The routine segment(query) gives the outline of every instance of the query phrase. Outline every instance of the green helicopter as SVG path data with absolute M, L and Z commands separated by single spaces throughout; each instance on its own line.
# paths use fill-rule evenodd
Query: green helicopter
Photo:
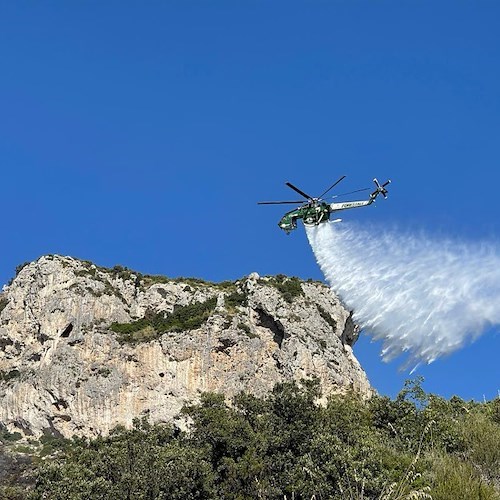
M 305 203 L 301 200 L 297 201 L 279 201 L 257 202 L 261 205 L 278 204 L 292 204 L 303 203 L 299 207 L 284 214 L 277 225 L 288 234 L 293 230 L 297 228 L 297 220 L 302 219 L 305 226 L 314 226 L 329 221 L 332 213 L 343 210 L 371 205 L 380 193 L 385 198 L 387 198 L 388 190 L 384 187 L 391 183 L 390 179 L 381 185 L 375 177 L 373 181 L 377 187 L 369 196 L 367 200 L 341 202 L 339 203 L 328 203 L 322 199 L 329 192 L 347 176 L 343 175 L 323 193 L 318 197 L 312 197 L 307 194 L 289 182 L 285 184 L 307 200 Z M 352 194 L 357 192 L 369 190 L 371 188 L 364 188 L 334 196 L 337 197 Z M 337 219 L 332 222 L 337 222 L 342 219 Z

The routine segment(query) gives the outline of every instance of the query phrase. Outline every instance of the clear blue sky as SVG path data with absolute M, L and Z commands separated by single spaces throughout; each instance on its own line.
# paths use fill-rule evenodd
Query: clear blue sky
M 276 227 L 282 207 L 258 207 L 255 201 L 295 197 L 283 184 L 290 180 L 307 192 L 320 193 L 342 174 L 349 175 L 342 187 L 347 190 L 369 186 L 373 177 L 393 179 L 389 201 L 344 216 L 368 224 L 383 223 L 453 235 L 465 240 L 500 239 L 499 209 L 500 65 L 500 3 L 492 1 L 465 2 L 451 1 L 334 1 L 62 2 L 0 2 L 0 160 L 2 167 L 2 243 L 0 283 L 9 281 L 17 265 L 50 252 L 84 258 L 106 267 L 120 264 L 145 273 L 198 277 L 215 281 L 238 278 L 255 271 L 261 274 L 283 274 L 323 279 L 302 229 L 288 237 Z M 465 398 L 494 397 L 500 388 L 500 334 L 492 331 L 470 346 L 422 370 L 427 390 L 446 396 L 457 394 Z M 397 372 L 398 362 L 385 365 L 379 359 L 379 347 L 363 337 L 355 350 L 376 389 L 393 396 L 409 374 Z

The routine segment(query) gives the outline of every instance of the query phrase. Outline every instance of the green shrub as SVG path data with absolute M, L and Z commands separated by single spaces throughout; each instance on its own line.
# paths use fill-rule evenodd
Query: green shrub
M 171 281 L 175 281 L 161 275 L 142 275 L 141 280 L 141 285 L 145 287 L 146 288 L 154 284 L 166 284 L 170 282 Z
M 138 286 L 142 278 L 141 273 L 135 272 L 125 267 L 117 265 L 112 268 L 105 270 L 114 278 L 118 278 L 124 281 L 134 281 Z
M 276 288 L 281 293 L 283 297 L 288 303 L 292 303 L 294 299 L 300 296 L 304 295 L 300 279 L 296 277 L 288 277 L 282 274 L 278 274 L 270 279 L 269 283 Z
M 239 322 L 238 325 L 238 329 L 243 331 L 249 338 L 259 338 L 257 334 L 253 333 L 250 327 L 246 324 L 242 322 Z
M 31 263 L 28 261 L 27 261 L 23 263 L 17 266 L 16 265 L 15 272 L 15 276 L 19 276 L 18 275 L 22 270 L 23 269 Z
M 226 307 L 230 309 L 234 309 L 234 308 L 247 305 L 247 300 L 248 298 L 246 294 L 235 291 L 224 297 L 224 299 Z
M 22 435 L 18 432 L 10 433 L 4 426 L 0 427 L 0 442 L 13 442 L 17 441 L 22 438 Z
M 317 307 L 319 313 L 329 326 L 331 326 L 333 330 L 336 330 L 337 326 L 336 322 L 333 318 L 323 307 L 318 304 Z
M 217 288 L 221 290 L 228 290 L 237 288 L 235 282 L 227 280 L 217 283 L 213 283 L 213 285 Z
M 459 499 L 468 500 L 498 500 L 499 496 L 493 486 L 484 482 L 472 464 L 450 455 L 437 455 L 432 462 L 432 483 L 430 493 L 433 500 L 455 500 Z
M 113 323 L 109 328 L 119 335 L 120 342 L 138 342 L 152 340 L 162 334 L 169 332 L 177 332 L 193 330 L 201 327 L 206 321 L 215 308 L 217 299 L 214 297 L 202 302 L 197 302 L 184 306 L 176 306 L 172 313 L 166 315 L 162 313 L 149 312 L 142 318 L 130 323 Z
M 7 306 L 9 301 L 8 300 L 6 297 L 1 297 L 0 300 L 0 314 L 3 310 L 6 306 Z
M 475 465 L 485 477 L 492 481 L 497 481 L 500 485 L 500 425 L 492 420 L 484 412 L 471 412 L 461 422 L 461 429 L 464 440 L 466 444 L 464 451 L 471 463 Z
M 24 267 L 25 267 L 31 263 L 29 262 L 25 262 L 15 267 L 15 276 L 9 279 L 7 285 L 10 286 L 14 280 L 18 275 Z
M 189 284 L 195 287 L 197 286 L 201 286 L 214 285 L 214 283 L 204 280 L 200 278 L 186 277 L 176 277 L 178 278 L 173 278 L 171 281 L 179 283 L 184 283 Z
M 21 373 L 18 369 L 13 369 L 9 371 L 0 371 L 0 381 L 8 381 L 19 378 L 21 374 Z

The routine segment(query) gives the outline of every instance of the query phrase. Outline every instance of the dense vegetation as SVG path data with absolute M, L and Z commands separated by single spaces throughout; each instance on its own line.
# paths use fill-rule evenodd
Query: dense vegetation
M 136 342 L 149 340 L 169 331 L 187 331 L 196 329 L 202 326 L 216 307 L 217 299 L 218 298 L 214 297 L 202 302 L 197 302 L 184 306 L 175 306 L 171 314 L 150 311 L 142 318 L 130 323 L 112 323 L 110 329 L 119 334 L 119 340 L 122 342 Z
M 260 282 L 262 284 L 269 284 L 275 287 L 281 293 L 283 297 L 288 303 L 292 303 L 295 298 L 304 295 L 300 279 L 296 277 L 288 277 L 282 274 L 278 274 L 278 275 L 261 279 Z
M 188 433 L 168 425 L 150 425 L 145 421 L 136 421 L 133 430 L 117 429 L 109 436 L 92 440 L 78 439 L 62 441 L 52 460 L 38 461 L 33 472 L 35 479 L 30 494 L 31 499 L 290 499 L 382 499 L 386 500 L 428 498 L 436 500 L 497 499 L 500 482 L 500 399 L 483 403 L 463 401 L 455 396 L 449 400 L 425 394 L 418 380 L 408 383 L 394 400 L 379 395 L 366 402 L 353 393 L 330 397 L 326 406 L 315 405 L 320 390 L 314 380 L 299 386 L 292 383 L 278 384 L 267 398 L 262 399 L 246 394 L 239 395 L 230 407 L 225 402 L 223 396 L 209 393 L 203 395 L 200 404 L 187 407 L 182 411 L 191 423 Z M 5 485 L 3 498 L 26 498 L 25 490 Z

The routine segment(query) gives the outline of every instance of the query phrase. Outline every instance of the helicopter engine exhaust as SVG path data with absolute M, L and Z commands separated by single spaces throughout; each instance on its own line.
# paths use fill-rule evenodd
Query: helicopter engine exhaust
M 332 289 L 353 312 L 353 318 L 363 331 L 383 344 L 381 356 L 386 362 L 404 354 L 402 369 L 408 369 L 422 362 L 429 363 L 460 348 L 468 342 L 473 341 L 490 328 L 500 326 L 500 249 L 497 245 L 485 243 L 479 244 L 437 239 L 424 235 L 405 234 L 397 230 L 383 231 L 350 223 L 336 224 L 327 223 L 305 229 L 318 263 Z

